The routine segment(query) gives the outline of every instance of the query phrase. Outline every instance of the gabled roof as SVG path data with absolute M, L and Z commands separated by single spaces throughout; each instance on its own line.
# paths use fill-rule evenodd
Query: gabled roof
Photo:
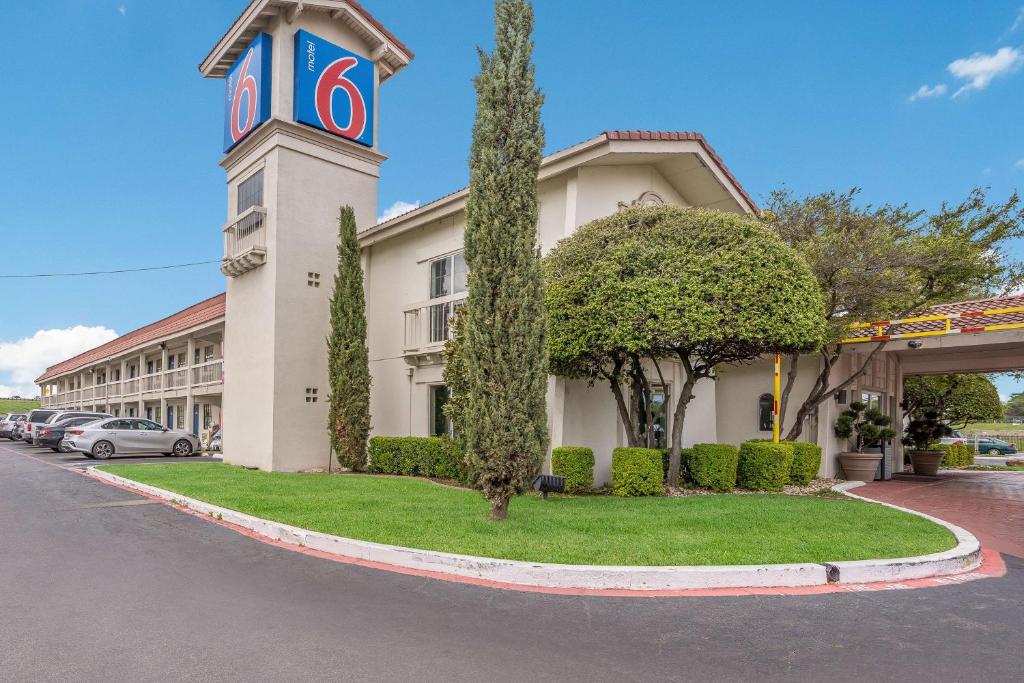
M 345 22 L 375 49 L 380 51 L 380 78 L 382 82 L 408 64 L 414 57 L 414 53 L 356 0 L 251 0 L 199 65 L 200 72 L 207 77 L 223 78 L 233 63 L 251 41 L 275 17 L 283 13 L 289 22 L 303 11 L 316 10 L 331 13 L 332 17 Z
M 164 337 L 202 325 L 225 315 L 226 294 L 222 293 L 177 312 L 168 317 L 125 334 L 111 341 L 47 368 L 43 374 L 35 380 L 36 384 L 61 375 L 82 368 L 108 357 L 122 353 Z
M 663 131 L 614 130 L 603 132 L 595 137 L 545 156 L 541 162 L 540 181 L 584 163 L 589 159 L 587 155 L 600 154 L 604 146 L 608 146 L 607 152 L 611 151 L 611 145 L 621 143 L 696 143 L 719 173 L 728 193 L 738 196 L 737 203 L 753 213 L 759 211 L 756 204 L 701 133 L 689 131 Z M 468 195 L 467 186 L 400 215 L 359 231 L 360 241 L 376 242 L 378 233 L 398 233 L 404 231 L 405 227 L 446 216 L 461 210 Z

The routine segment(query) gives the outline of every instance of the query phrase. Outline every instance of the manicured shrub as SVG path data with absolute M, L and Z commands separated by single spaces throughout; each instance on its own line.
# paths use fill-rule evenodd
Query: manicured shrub
M 554 447 L 551 458 L 552 466 L 552 474 L 566 478 L 565 493 L 573 493 L 586 492 L 593 488 L 593 479 L 595 460 L 593 452 L 590 448 L 573 446 Z
M 735 446 L 728 444 L 695 444 L 692 449 L 687 449 L 686 468 L 689 474 L 689 481 L 698 487 L 710 489 L 719 492 L 731 491 L 736 484 L 738 457 L 738 451 Z
M 821 447 L 815 444 L 803 442 L 786 441 L 782 442 L 793 447 L 794 455 L 789 476 L 789 483 L 800 486 L 805 486 L 816 477 L 820 467 L 822 452 Z
M 636 448 L 615 448 L 612 455 L 612 493 L 618 496 L 641 496 L 662 495 L 664 492 L 662 466 L 662 454 L 658 449 Z
M 740 487 L 753 490 L 780 491 L 789 480 L 790 472 L 794 456 L 794 449 L 791 443 L 774 443 L 767 441 L 754 440 L 743 443 L 739 450 L 737 473 L 737 483 Z
M 950 468 L 956 468 L 969 466 L 974 464 L 974 450 L 971 445 L 961 444 L 935 444 L 929 449 L 944 451 L 944 456 L 940 466 Z
M 371 438 L 369 444 L 369 471 L 375 473 L 430 477 L 460 481 L 465 480 L 465 468 L 461 449 L 458 444 L 446 439 L 435 437 L 401 437 L 377 436 Z

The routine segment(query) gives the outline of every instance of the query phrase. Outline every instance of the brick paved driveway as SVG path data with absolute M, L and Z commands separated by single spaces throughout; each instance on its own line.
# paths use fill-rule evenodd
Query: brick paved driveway
M 984 547 L 1018 557 L 1024 557 L 1024 473 L 967 471 L 943 471 L 938 478 L 897 475 L 893 480 L 873 482 L 854 490 L 856 494 L 931 514 L 965 528 L 977 536 Z

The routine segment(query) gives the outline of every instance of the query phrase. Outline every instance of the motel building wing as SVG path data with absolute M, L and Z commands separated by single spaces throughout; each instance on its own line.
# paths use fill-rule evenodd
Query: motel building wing
M 380 146 L 379 113 L 381 106 L 416 106 L 387 99 L 387 82 L 410 65 L 415 55 L 359 3 L 349 0 L 252 0 L 198 66 L 203 76 L 224 81 L 223 166 L 226 179 L 226 216 L 217 236 L 224 244 L 225 293 L 50 368 L 37 380 L 46 406 L 94 408 L 121 415 L 141 415 L 196 431 L 222 424 L 224 462 L 280 471 L 327 469 L 332 460 L 327 430 L 328 390 L 326 343 L 330 292 L 336 265 L 338 207 L 351 205 L 356 213 L 365 285 L 370 365 L 372 430 L 375 435 L 434 435 L 450 430 L 441 409 L 449 395 L 441 377 L 451 314 L 466 298 L 466 267 L 462 255 L 466 188 L 378 225 L 377 183 L 386 157 Z M 668 204 L 750 214 L 757 207 L 702 135 L 693 132 L 608 131 L 545 157 L 540 167 L 538 236 L 544 252 L 582 225 L 631 205 Z M 717 380 L 701 380 L 687 414 L 684 443 L 735 442 L 771 435 L 772 367 L 768 361 L 722 370 Z M 899 420 L 903 363 L 920 373 L 948 367 L 963 340 L 928 340 L 935 359 L 929 366 L 901 345 L 873 356 L 865 375 L 809 418 L 803 436 L 824 445 L 822 476 L 836 475 L 836 453 L 844 449 L 831 432 L 835 417 L 850 401 L 864 399 Z M 608 387 L 550 376 L 547 397 L 551 445 L 585 445 L 596 452 L 595 483 L 608 482 L 612 449 L 626 443 Z M 669 406 L 682 382 L 680 366 L 669 363 L 657 392 L 656 433 L 669 434 Z M 985 350 L 978 358 L 1001 358 L 999 370 L 1024 358 L 1024 332 L 1012 329 L 1002 336 L 1010 345 Z M 867 359 L 871 343 L 844 352 L 837 377 Z M 804 359 L 794 396 L 806 395 L 820 360 Z M 888 475 L 903 458 L 898 448 L 887 457 Z

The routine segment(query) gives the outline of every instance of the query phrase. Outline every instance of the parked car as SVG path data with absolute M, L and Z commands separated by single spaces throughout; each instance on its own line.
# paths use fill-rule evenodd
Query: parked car
M 57 411 L 47 419 L 43 425 L 35 430 L 32 437 L 32 444 L 38 446 L 43 446 L 48 445 L 40 442 L 39 436 L 42 430 L 61 421 L 72 418 L 89 418 L 89 421 L 105 418 L 111 418 L 114 416 L 107 413 L 87 411 Z
M 25 420 L 27 414 L 21 413 L 10 413 L 0 423 L 0 437 L 14 440 L 13 431 L 17 423 Z
M 993 456 L 1010 455 L 1014 455 L 1018 452 L 1014 445 L 1000 439 L 992 437 L 979 437 L 976 439 L 968 437 L 964 442 L 969 445 L 976 445 L 975 451 L 979 454 L 983 454 Z
M 26 421 L 24 420 L 20 420 L 14 424 L 12 432 L 11 440 L 16 441 L 22 441 L 24 436 Z
M 962 445 L 967 441 L 962 432 L 955 430 L 948 436 L 940 438 L 940 444 L 953 445 Z
M 37 409 L 29 412 L 26 419 L 21 439 L 31 444 L 35 431 L 47 421 L 51 417 L 60 411 L 45 409 Z
M 98 459 L 107 459 L 116 454 L 159 453 L 166 455 L 189 456 L 198 454 L 201 449 L 199 439 L 190 433 L 180 430 L 172 430 L 150 420 L 135 418 L 113 418 L 65 429 L 65 439 L 71 450 L 82 452 L 91 457 Z
M 103 418 L 92 416 L 81 416 L 79 417 L 70 417 L 47 424 L 38 429 L 34 437 L 36 445 L 48 447 L 55 452 L 71 452 L 71 446 L 64 441 L 66 429 L 91 423 Z

